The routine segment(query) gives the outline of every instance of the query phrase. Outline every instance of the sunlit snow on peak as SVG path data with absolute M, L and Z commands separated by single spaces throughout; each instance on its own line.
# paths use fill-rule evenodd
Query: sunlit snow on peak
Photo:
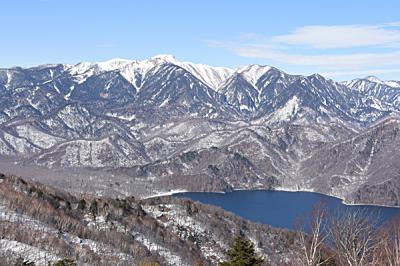
M 254 65 L 248 65 L 238 69 L 237 72 L 243 75 L 245 79 L 249 82 L 254 86 L 255 86 L 256 82 L 266 73 L 273 68 L 269 66 L 264 66 L 258 65 L 252 64 Z
M 175 56 L 168 54 L 160 54 L 158 55 L 154 55 L 156 56 L 151 57 L 151 59 L 156 60 L 162 60 L 168 62 L 174 63 L 178 61 L 176 60 Z
M 384 84 L 384 82 L 378 78 L 374 76 L 369 76 L 365 78 L 366 80 L 377 83 Z

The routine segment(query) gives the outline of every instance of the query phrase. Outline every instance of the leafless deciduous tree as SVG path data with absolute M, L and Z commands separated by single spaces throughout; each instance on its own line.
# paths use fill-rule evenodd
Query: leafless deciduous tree
M 361 266 L 376 265 L 374 255 L 382 244 L 382 240 L 379 236 L 377 228 L 380 218 L 380 214 L 370 210 L 364 209 L 352 209 L 354 210 L 337 211 L 332 217 L 329 222 L 329 230 L 330 237 L 336 250 L 336 257 L 340 265 Z
M 400 266 L 400 216 L 397 216 L 386 224 L 383 227 L 380 231 L 381 245 L 375 254 L 375 265 Z
M 327 228 L 327 209 L 322 203 L 315 206 L 310 214 L 302 217 L 298 220 L 296 225 L 298 238 L 300 243 L 298 252 L 296 252 L 298 256 L 297 259 L 299 265 L 305 265 L 314 266 L 325 265 L 331 258 L 326 251 L 323 250 L 327 239 L 329 235 Z

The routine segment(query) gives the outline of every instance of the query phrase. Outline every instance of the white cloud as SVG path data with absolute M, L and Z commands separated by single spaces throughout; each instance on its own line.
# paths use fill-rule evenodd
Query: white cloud
M 252 33 L 244 36 L 235 41 L 226 42 L 222 41 L 209 41 L 208 46 L 227 49 L 236 54 L 243 57 L 263 59 L 273 62 L 297 66 L 310 66 L 315 68 L 315 71 L 335 73 L 343 72 L 350 73 L 350 71 L 365 71 L 368 69 L 377 69 L 400 68 L 400 26 L 400 22 L 394 22 L 378 25 L 353 25 L 331 26 L 307 26 L 297 29 L 291 33 L 285 35 L 269 36 L 262 36 Z M 354 52 L 357 48 L 359 52 Z
M 396 27 L 400 25 L 397 21 L 389 24 L 377 25 L 344 25 L 322 26 L 307 26 L 296 29 L 295 31 L 289 34 L 285 35 L 274 36 L 270 41 L 290 45 L 302 45 L 307 47 L 320 49 L 343 48 L 374 46 L 396 46 L 400 44 L 400 30 L 394 29 L 389 29 L 389 26 Z
M 387 26 L 396 27 L 400 27 L 400 22 L 392 22 L 384 24 Z
M 330 54 L 312 55 L 289 53 L 285 51 L 258 46 L 251 45 L 249 46 L 241 46 L 229 47 L 233 52 L 241 56 L 255 58 L 259 58 L 292 65 L 307 66 L 315 66 L 330 69 L 340 68 L 353 69 L 357 69 L 379 65 L 380 66 L 389 66 L 400 65 L 400 52 L 374 53 L 362 53 L 340 54 Z
M 356 71 L 344 71 L 328 72 L 322 73 L 320 74 L 326 76 L 331 77 L 336 77 L 341 76 L 339 77 L 348 76 L 360 76 L 375 75 L 393 73 L 400 73 L 400 68 L 397 68 L 393 69 L 371 69 Z

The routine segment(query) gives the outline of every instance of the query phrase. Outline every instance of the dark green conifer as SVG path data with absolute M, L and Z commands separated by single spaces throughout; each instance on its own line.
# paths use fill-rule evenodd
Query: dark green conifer
M 220 266 L 257 266 L 262 265 L 263 259 L 256 256 L 253 243 L 240 234 L 236 238 L 232 247 L 228 252 L 227 257 L 228 255 L 228 260 L 220 264 Z
M 71 259 L 66 258 L 61 260 L 60 260 L 55 263 L 54 265 L 57 266 L 77 266 L 76 262 L 75 261 Z

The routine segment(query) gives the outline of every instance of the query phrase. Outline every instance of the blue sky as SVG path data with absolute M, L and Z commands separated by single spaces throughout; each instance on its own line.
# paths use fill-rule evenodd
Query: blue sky
M 337 80 L 342 80 L 371 75 L 375 75 L 383 79 L 400 79 L 400 0 L 362 1 L 341 0 L 331 1 L 238 1 L 218 0 L 187 1 L 169 0 L 159 1 L 43 0 L 9 0 L 0 2 L 1 17 L 0 67 L 21 66 L 30 66 L 47 63 L 77 63 L 83 61 L 100 61 L 115 58 L 144 59 L 157 54 L 173 54 L 179 60 L 221 66 L 235 67 L 252 63 L 273 65 L 289 73 L 302 74 L 322 73 Z

